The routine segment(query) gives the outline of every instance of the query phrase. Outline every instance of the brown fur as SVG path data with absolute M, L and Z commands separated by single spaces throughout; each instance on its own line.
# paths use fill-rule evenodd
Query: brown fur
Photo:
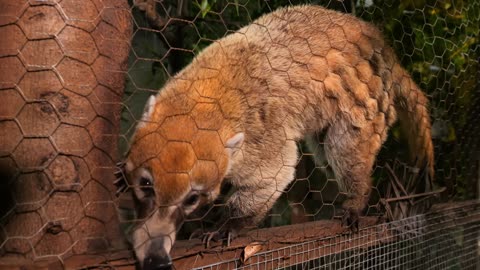
M 128 158 L 132 170 L 142 167 L 150 168 L 154 181 L 156 205 L 179 205 L 194 186 L 201 186 L 211 199 L 217 196 L 221 182 L 227 177 L 237 189 L 228 202 L 233 214 L 244 218 L 242 222 L 234 222 L 238 227 L 259 222 L 294 177 L 297 160 L 297 142 L 315 132 L 326 130 L 325 153 L 341 187 L 350 197 L 343 205 L 349 211 L 360 211 L 365 207 L 371 188 L 371 170 L 378 152 L 398 114 L 405 123 L 410 123 L 412 147 L 418 166 L 427 165 L 433 177 L 433 152 L 426 98 L 398 62 L 391 49 L 384 43 L 382 35 L 375 27 L 352 16 L 309 5 L 281 9 L 260 18 L 237 32 L 215 42 L 196 57 L 193 62 L 168 82 L 156 98 L 153 109 L 135 135 Z M 244 141 L 237 145 L 238 149 L 228 149 L 227 144 L 233 136 L 244 133 Z

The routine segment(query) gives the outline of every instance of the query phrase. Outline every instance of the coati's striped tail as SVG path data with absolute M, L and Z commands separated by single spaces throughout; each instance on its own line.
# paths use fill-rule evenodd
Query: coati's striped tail
M 398 116 L 403 129 L 407 133 L 411 157 L 415 160 L 415 164 L 418 168 L 422 168 L 426 167 L 431 178 L 434 179 L 434 152 L 431 134 L 431 124 L 428 109 L 428 99 L 406 71 L 398 65 L 395 66 L 398 72 L 394 72 L 395 76 L 393 87 L 395 96 L 394 103 L 397 110 Z

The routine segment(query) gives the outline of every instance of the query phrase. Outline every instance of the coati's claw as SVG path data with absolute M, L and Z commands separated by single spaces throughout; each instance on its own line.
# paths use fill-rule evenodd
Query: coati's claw
M 189 237 L 189 240 L 196 239 L 203 239 L 204 233 L 203 229 L 199 229 L 195 230 Z
M 359 232 L 359 212 L 358 210 L 350 209 L 346 209 L 343 216 L 342 217 L 342 226 L 349 228 L 352 232 L 357 233 Z
M 217 231 L 213 231 L 215 232 L 210 232 L 205 234 L 203 241 L 204 245 L 207 249 L 210 248 L 210 242 L 212 241 L 217 242 L 223 239 L 224 237 L 224 233 Z
M 193 239 L 201 239 L 203 244 L 206 248 L 210 248 L 210 244 L 212 241 L 215 242 L 223 241 L 223 243 L 226 247 L 230 246 L 231 242 L 236 236 L 236 235 L 233 231 L 225 230 L 220 230 L 209 232 L 203 232 L 203 230 L 202 229 L 198 229 L 191 234 L 189 238 L 190 240 Z
M 196 239 L 200 239 L 205 247 L 205 248 L 209 248 L 210 246 L 210 242 L 212 241 L 217 242 L 223 239 L 224 233 L 220 232 L 221 231 L 204 232 L 203 229 L 197 229 L 190 235 L 189 240 Z

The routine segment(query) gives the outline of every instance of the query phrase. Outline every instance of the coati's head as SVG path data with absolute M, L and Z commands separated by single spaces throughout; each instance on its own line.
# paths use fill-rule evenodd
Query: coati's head
M 205 113 L 212 115 L 211 109 L 199 103 L 193 107 L 202 106 L 187 113 L 182 114 L 172 113 L 170 106 L 171 102 L 166 99 L 151 97 L 147 105 L 142 121 L 139 125 L 130 145 L 130 149 L 125 161 L 123 171 L 135 202 L 136 210 L 136 224 L 132 232 L 132 243 L 138 260 L 142 269 L 171 269 L 171 260 L 169 254 L 176 238 L 176 234 L 186 217 L 197 208 L 210 202 L 218 196 L 222 180 L 228 172 L 233 153 L 242 143 L 244 137 L 243 133 L 221 136 L 224 132 L 216 128 L 212 128 L 214 122 L 222 120 L 214 117 L 205 117 Z M 203 128 L 203 123 L 196 121 L 195 117 L 207 119 L 212 122 L 210 128 Z

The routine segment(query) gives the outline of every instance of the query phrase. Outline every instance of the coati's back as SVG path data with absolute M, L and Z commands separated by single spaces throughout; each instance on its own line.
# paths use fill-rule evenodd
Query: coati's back
M 234 108 L 246 118 L 259 118 L 247 120 L 253 132 L 264 126 L 268 129 L 282 122 L 282 128 L 287 130 L 287 137 L 298 139 L 302 138 L 305 132 L 311 132 L 325 127 L 332 123 L 338 115 L 338 110 L 348 114 L 354 126 L 364 125 L 366 120 L 364 116 L 372 118 L 379 108 L 385 115 L 387 125 L 393 123 L 397 117 L 392 106 L 393 96 L 390 92 L 392 84 L 392 68 L 397 61 L 391 49 L 385 45 L 382 35 L 374 26 L 348 14 L 343 14 L 320 7 L 306 5 L 280 9 L 259 18 L 249 25 L 207 47 L 179 77 L 186 77 L 197 80 L 203 76 L 219 81 L 221 94 L 231 94 L 232 90 L 241 90 L 242 100 L 230 105 L 230 100 L 216 100 L 221 106 Z M 260 132 L 247 137 L 253 138 L 261 136 Z

